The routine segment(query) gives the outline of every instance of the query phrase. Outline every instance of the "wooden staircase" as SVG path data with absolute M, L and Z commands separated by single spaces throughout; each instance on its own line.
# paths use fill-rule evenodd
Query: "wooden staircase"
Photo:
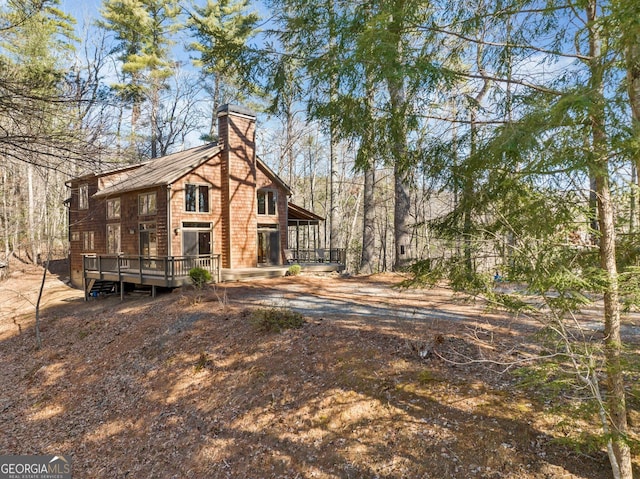
M 117 282 L 111 281 L 107 281 L 91 279 L 87 285 L 88 297 L 97 297 L 103 295 L 112 294 L 116 294 L 118 285 Z

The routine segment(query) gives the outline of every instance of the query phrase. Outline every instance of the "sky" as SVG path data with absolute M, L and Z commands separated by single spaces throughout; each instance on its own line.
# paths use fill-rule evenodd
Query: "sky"
M 60 7 L 64 12 L 73 16 L 77 20 L 77 25 L 76 29 L 78 38 L 82 41 L 86 38 L 84 29 L 87 24 L 94 24 L 100 17 L 100 10 L 104 0 L 60 0 Z M 173 50 L 175 59 L 181 61 L 184 70 L 188 70 L 192 68 L 192 63 L 189 57 L 189 53 L 185 51 L 183 46 L 177 43 Z M 252 3 L 252 7 L 260 12 L 263 18 L 268 14 L 262 1 L 254 0 Z M 187 139 L 187 146 L 193 146 L 201 143 L 200 136 L 201 132 L 196 132 Z M 268 118 L 260 118 L 264 128 L 269 122 Z M 207 0 L 199 0 L 202 5 Z M 202 101 L 209 101 L 208 97 Z
M 91 18 L 93 20 L 97 19 L 99 15 L 99 9 L 101 5 L 101 0 L 60 0 L 60 6 L 62 10 L 74 16 L 80 25 L 84 21 L 82 20 Z

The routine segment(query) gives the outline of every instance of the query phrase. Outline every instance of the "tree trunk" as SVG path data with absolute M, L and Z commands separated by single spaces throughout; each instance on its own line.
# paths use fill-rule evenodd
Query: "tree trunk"
M 2 201 L 3 213 L 2 217 L 3 223 L 4 254 L 4 258 L 8 260 L 10 252 L 10 246 L 9 221 L 7 199 L 7 188 L 9 187 L 7 173 L 7 168 L 2 168 Z
M 632 117 L 632 130 L 636 140 L 640 139 L 640 42 L 640 35 L 633 35 L 633 37 L 627 40 L 626 57 L 627 79 L 627 88 L 631 107 Z M 632 195 L 631 196 L 631 207 L 630 230 L 634 232 L 638 224 L 637 217 L 639 209 L 637 204 L 638 202 L 638 187 L 640 184 L 640 153 L 636 153 L 636 157 L 633 160 L 633 172 L 631 180 Z
M 329 153 L 330 159 L 330 209 L 329 214 L 330 218 L 329 239 L 329 245 L 330 249 L 337 248 L 338 224 L 336 205 L 337 196 L 336 187 L 337 183 L 336 156 L 337 143 L 336 138 L 335 122 L 332 115 L 330 119 L 329 132 L 330 149 Z M 327 5 L 329 16 L 329 51 L 333 50 L 336 41 L 335 24 L 335 9 L 334 0 L 328 0 Z M 335 73 L 330 77 L 329 92 L 329 99 L 332 104 L 334 102 L 338 93 L 338 80 Z
M 410 260 L 409 247 L 411 242 L 410 221 L 410 198 L 408 176 L 407 171 L 402 169 L 401 165 L 394 165 L 395 194 L 394 215 L 394 235 L 395 249 L 394 270 L 401 270 L 408 266 Z
M 215 74 L 214 81 L 214 86 L 212 94 L 212 111 L 210 127 L 209 135 L 211 142 L 218 137 L 218 127 L 217 110 L 220 105 L 220 82 L 219 78 L 217 74 Z
M 620 312 L 618 278 L 616 262 L 615 235 L 614 223 L 615 219 L 612 202 L 610 194 L 608 174 L 596 174 L 596 189 L 598 200 L 598 209 L 600 232 L 600 252 L 601 266 L 605 272 L 608 282 L 608 287 L 604 296 L 605 344 L 606 369 L 609 389 L 607 399 L 611 424 L 611 440 L 620 479 L 632 479 L 631 455 L 629 446 L 627 442 L 628 429 L 623 368 L 621 357 L 623 347 L 620 329 Z M 615 475 L 616 466 L 612 459 L 612 466 Z
M 371 165 L 364 171 L 363 216 L 362 252 L 359 271 L 365 274 L 372 274 L 375 270 L 374 264 L 375 252 L 375 221 L 376 217 L 375 210 L 374 190 L 375 180 L 375 168 Z
M 628 430 L 623 370 L 621 359 L 622 347 L 620 328 L 620 310 L 618 277 L 616 261 L 616 247 L 615 216 L 611 196 L 605 120 L 603 85 L 603 62 L 602 43 L 597 23 L 597 0 L 590 0 L 586 10 L 589 24 L 589 38 L 592 105 L 590 115 L 594 156 L 591 177 L 594 184 L 597 203 L 598 223 L 600 234 L 599 249 L 601 266 L 607 279 L 607 287 L 604 297 L 605 355 L 608 389 L 607 401 L 610 425 L 610 461 L 614 477 L 622 479 L 632 479 L 633 475 L 630 448 L 627 442 Z
M 293 117 L 292 106 L 290 102 L 288 102 L 287 109 L 285 114 L 286 124 L 286 139 L 285 148 L 288 166 L 289 179 L 289 183 L 288 183 L 291 188 L 294 188 L 295 170 L 294 164 L 295 158 L 294 159 L 293 138 L 294 137 L 293 130 Z
M 638 176 L 637 165 L 636 161 L 632 160 L 631 165 L 630 191 L 629 208 L 629 232 L 634 233 L 637 228 L 637 202 L 638 180 Z M 638 137 L 636 133 L 636 138 Z
M 154 85 L 152 85 L 151 98 L 150 124 L 151 136 L 151 158 L 158 158 L 158 120 L 159 102 L 160 104 L 159 95 L 159 85 L 154 82 Z
M 40 305 L 46 281 L 46 277 L 50 259 L 50 254 L 51 248 L 48 248 L 46 261 L 43 266 L 43 272 L 42 279 L 35 308 L 35 324 L 36 340 L 37 348 L 40 349 L 42 344 L 40 328 Z
M 466 167 L 464 173 L 462 194 L 463 218 L 464 257 L 466 273 L 470 275 L 475 272 L 475 266 L 472 255 L 472 251 L 474 240 L 473 226 L 474 180 L 474 176 L 473 167 Z M 484 49 L 482 44 L 476 45 L 476 63 L 478 72 L 484 79 L 482 88 L 474 98 L 474 104 L 471 105 L 470 112 L 470 146 L 469 150 L 472 163 L 476 162 L 475 156 L 478 149 L 478 136 L 477 113 L 486 95 L 489 91 L 491 83 L 487 78 L 486 72 L 483 66 L 483 61 Z
M 394 239 L 395 245 L 394 270 L 402 270 L 409 264 L 410 256 L 408 250 L 411 242 L 410 221 L 409 168 L 407 150 L 407 105 L 405 85 L 405 77 L 401 73 L 403 62 L 403 16 L 405 9 L 404 0 L 395 0 L 393 7 L 393 16 L 388 28 L 390 36 L 390 42 L 393 46 L 396 65 L 389 65 L 390 70 L 386 80 L 390 101 L 390 130 L 391 154 L 393 159 L 395 200 L 394 207 Z
M 374 82 L 370 71 L 365 65 L 366 71 L 365 75 L 366 113 L 363 122 L 363 129 L 361 137 L 361 143 L 357 154 L 356 165 L 364 169 L 363 210 L 362 245 L 362 249 L 359 267 L 359 271 L 365 274 L 371 274 L 375 272 L 375 224 L 376 220 L 375 201 L 375 168 L 376 162 L 374 157 L 375 145 L 375 123 L 373 110 L 375 98 Z M 368 22 L 371 15 L 371 11 L 369 7 L 366 12 Z
M 27 234 L 29 241 L 29 249 L 32 263 L 36 265 L 37 261 L 36 233 L 35 222 L 35 203 L 33 177 L 33 165 L 29 164 L 27 167 L 28 199 L 28 230 Z

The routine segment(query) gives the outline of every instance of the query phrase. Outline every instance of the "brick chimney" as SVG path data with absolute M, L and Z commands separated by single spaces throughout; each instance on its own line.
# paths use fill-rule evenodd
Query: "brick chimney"
M 225 104 L 217 109 L 218 126 L 218 143 L 223 146 L 221 171 L 222 185 L 222 209 L 223 213 L 222 230 L 222 267 L 227 268 L 253 267 L 257 265 L 256 172 L 255 133 L 256 113 L 242 106 Z

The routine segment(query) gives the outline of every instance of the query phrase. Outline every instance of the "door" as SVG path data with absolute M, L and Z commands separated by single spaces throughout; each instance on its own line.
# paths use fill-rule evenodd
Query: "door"
M 279 265 L 281 260 L 280 249 L 280 239 L 279 232 L 276 225 L 272 226 L 266 227 L 259 227 L 257 240 L 258 244 L 258 265 Z
M 156 227 L 155 223 L 140 223 L 140 255 L 146 257 L 153 257 L 157 256 L 157 242 Z
M 211 231 L 202 231 L 185 229 L 183 233 L 183 256 L 191 256 L 210 255 L 212 251 L 211 244 Z

